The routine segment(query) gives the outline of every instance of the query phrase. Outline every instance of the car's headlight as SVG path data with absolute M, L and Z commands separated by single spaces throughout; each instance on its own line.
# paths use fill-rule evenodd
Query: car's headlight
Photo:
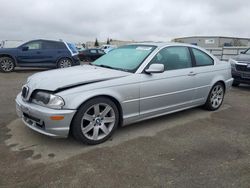
M 35 93 L 32 96 L 32 102 L 37 104 L 51 108 L 61 109 L 65 104 L 63 98 L 59 96 L 46 92 L 42 91 L 39 91 Z
M 232 68 L 235 69 L 236 68 L 235 65 L 237 62 L 236 60 L 232 59 L 230 59 L 229 62 L 230 63 Z

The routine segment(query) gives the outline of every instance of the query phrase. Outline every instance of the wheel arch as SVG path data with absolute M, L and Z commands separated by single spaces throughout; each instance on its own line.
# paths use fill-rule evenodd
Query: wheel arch
M 210 91 L 213 87 L 213 86 L 217 84 L 217 83 L 221 83 L 223 86 L 226 93 L 226 89 L 227 90 L 225 81 L 221 79 L 220 79 L 218 80 L 217 80 L 214 82 L 213 83 L 211 86 L 211 87 Z
M 59 57 L 58 57 L 56 62 L 56 66 L 58 66 L 58 63 L 61 61 L 59 60 L 65 59 L 69 59 L 72 63 L 73 65 L 73 59 L 71 57 L 65 56 L 61 56 Z
M 77 111 L 87 102 L 93 99 L 101 97 L 107 98 L 111 100 L 113 102 L 114 102 L 118 109 L 119 114 L 119 118 L 118 127 L 121 127 L 123 123 L 123 110 L 121 104 L 118 99 L 110 95 L 104 94 L 100 94 L 102 95 L 98 95 L 92 96 L 84 101 L 77 107 L 76 111 Z M 72 125 L 72 122 L 75 116 L 76 116 L 76 112 L 74 116 L 72 119 L 70 126 L 70 132 L 72 129 L 71 130 Z
M 223 78 L 219 77 L 221 78 L 217 78 L 213 79 L 213 80 L 210 85 L 209 88 L 209 90 L 208 90 L 205 98 L 207 99 L 209 96 L 209 94 L 215 84 L 220 83 L 222 83 L 225 91 L 225 93 L 227 89 L 226 84 Z
M 0 54 L 0 58 L 4 57 L 8 57 L 14 60 L 15 67 L 16 65 L 17 67 L 17 62 L 16 58 L 12 55 L 4 53 L 5 54 Z
M 207 102 L 210 101 L 210 94 L 212 91 L 215 85 L 219 83 L 222 84 L 222 85 L 224 89 L 224 94 L 225 96 L 226 88 L 226 83 L 222 80 L 217 80 L 216 82 L 212 84 L 211 88 L 206 98 L 206 102 L 203 107 L 208 110 L 213 111 L 218 109 L 221 105 L 220 103 L 220 106 L 218 108 L 212 109 L 211 108 L 210 104 Z M 222 101 L 223 103 L 223 98 Z M 223 97 L 224 99 L 224 96 Z
M 227 88 L 226 89 L 226 85 L 224 81 L 222 80 L 218 80 L 220 81 L 217 81 L 214 85 L 218 83 L 221 83 L 223 85 L 225 92 Z

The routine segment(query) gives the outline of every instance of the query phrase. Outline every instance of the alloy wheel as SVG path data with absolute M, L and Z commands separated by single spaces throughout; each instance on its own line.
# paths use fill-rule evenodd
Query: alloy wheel
M 5 72 L 9 72 L 13 70 L 14 66 L 14 64 L 12 60 L 10 59 L 2 59 L 1 62 L 1 69 Z
M 92 105 L 84 114 L 81 121 L 81 129 L 84 136 L 91 140 L 93 140 L 97 141 L 102 139 L 108 135 L 109 135 L 113 128 L 115 124 L 116 119 L 114 109 L 109 105 L 104 103 L 100 103 L 98 104 Z
M 67 59 L 64 59 L 60 61 L 59 66 L 61 68 L 65 68 L 73 66 L 72 65 L 71 61 Z
M 224 89 L 222 85 L 216 85 L 212 90 L 210 100 L 211 104 L 213 108 L 218 108 L 221 104 L 223 100 L 224 94 Z

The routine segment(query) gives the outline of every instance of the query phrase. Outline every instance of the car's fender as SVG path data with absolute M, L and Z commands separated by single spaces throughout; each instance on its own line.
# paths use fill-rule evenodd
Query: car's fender
M 123 118 L 126 118 L 135 116 L 139 114 L 139 85 L 137 84 L 131 84 L 133 85 L 121 86 L 123 85 L 119 86 L 98 89 L 81 92 L 72 92 L 65 95 L 63 93 L 58 93 L 58 95 L 62 96 L 65 101 L 65 105 L 64 108 L 67 109 L 72 109 L 76 110 L 87 101 L 93 98 L 101 96 L 105 96 L 115 100 L 115 102 L 118 102 L 120 106 L 123 113 Z
M 16 67 L 18 63 L 16 57 L 13 53 L 7 53 L 5 52 L 1 53 L 0 51 L 0 57 L 9 57 L 13 59 L 15 64 Z

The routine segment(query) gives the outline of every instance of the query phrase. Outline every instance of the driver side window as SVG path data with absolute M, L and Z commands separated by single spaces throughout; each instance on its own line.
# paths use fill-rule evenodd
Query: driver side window
M 178 47 L 167 47 L 163 49 L 151 60 L 150 64 L 159 63 L 159 64 L 163 64 L 165 68 L 165 70 L 174 70 L 179 69 L 188 68 L 192 67 L 192 62 L 189 50 L 187 47 L 182 47 L 176 46 Z
M 31 42 L 26 44 L 25 47 L 28 47 L 30 51 L 31 50 L 36 50 L 41 49 L 41 42 L 37 41 L 33 42 Z

